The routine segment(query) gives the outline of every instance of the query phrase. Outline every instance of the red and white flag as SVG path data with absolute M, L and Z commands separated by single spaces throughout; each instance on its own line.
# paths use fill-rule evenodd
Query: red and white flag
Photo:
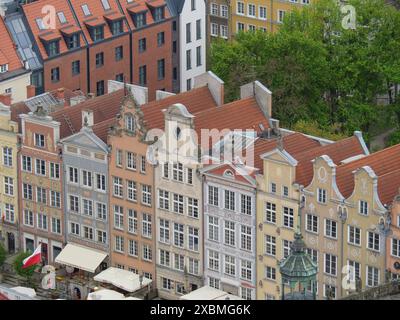
M 27 268 L 33 265 L 38 264 L 41 262 L 41 243 L 40 243 L 33 253 L 33 254 L 23 260 L 23 264 L 22 268 Z

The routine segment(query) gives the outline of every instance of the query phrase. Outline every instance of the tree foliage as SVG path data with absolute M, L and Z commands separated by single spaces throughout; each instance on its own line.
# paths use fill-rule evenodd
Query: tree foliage
M 29 252 L 20 252 L 14 261 L 14 269 L 17 274 L 28 279 L 30 279 L 32 276 L 36 268 L 36 265 L 31 266 L 26 268 L 22 268 L 24 259 L 31 255 L 31 253 Z
M 3 265 L 6 259 L 7 252 L 6 251 L 2 244 L 0 244 L 0 268 Z
M 267 86 L 273 93 L 273 116 L 281 121 L 284 126 L 292 127 L 301 120 L 307 123 L 318 123 L 318 128 L 330 130 L 331 125 L 339 129 L 341 134 L 351 134 L 355 130 L 362 130 L 366 134 L 378 119 L 374 118 L 377 105 L 377 97 L 387 94 L 389 106 L 396 102 L 396 94 L 392 91 L 394 84 L 400 83 L 400 13 L 391 6 L 385 5 L 383 0 L 351 0 L 346 3 L 354 6 L 356 14 L 356 24 L 354 30 L 342 24 L 347 13 L 342 13 L 338 2 L 329 0 L 321 0 L 310 6 L 287 15 L 279 31 L 274 34 L 255 32 L 239 33 L 231 42 L 219 41 L 212 44 L 210 54 L 211 69 L 225 81 L 226 100 L 238 99 L 240 86 L 257 79 Z M 387 112 L 393 112 L 390 107 Z

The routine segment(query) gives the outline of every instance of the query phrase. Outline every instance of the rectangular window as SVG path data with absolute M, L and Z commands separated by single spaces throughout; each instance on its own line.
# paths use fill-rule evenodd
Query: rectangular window
M 133 201 L 136 202 L 137 200 L 137 185 L 135 181 L 127 180 L 127 198 L 129 201 Z
M 243 2 L 239 2 L 238 0 L 237 5 L 237 14 L 242 15 L 246 14 L 245 13 L 245 6 Z
M 214 3 L 211 3 L 211 15 L 218 16 L 218 4 Z
M 224 273 L 231 276 L 235 276 L 236 272 L 235 257 L 230 255 L 225 255 L 224 258 Z
M 183 164 L 181 163 L 174 163 L 173 166 L 173 180 L 181 182 L 183 182 Z
M 123 58 L 123 46 L 119 46 L 115 48 L 115 60 L 118 61 L 122 60 Z
M 336 276 L 337 272 L 337 256 L 329 254 L 324 254 L 325 258 L 325 263 L 324 272 L 330 275 L 335 276 Z
M 9 196 L 13 196 L 14 194 L 14 183 L 13 185 L 14 180 L 13 178 L 5 176 L 4 179 L 4 193 Z
M 186 43 L 190 43 L 191 41 L 191 23 L 187 23 L 186 26 Z
M 211 216 L 209 216 L 208 219 L 208 238 L 209 240 L 218 241 L 219 239 L 219 218 Z
M 106 231 L 98 230 L 97 231 L 97 240 L 98 242 L 103 244 L 107 244 L 107 233 Z
M 275 183 L 271 183 L 270 186 L 270 192 L 275 194 L 277 189 L 276 184 Z
M 224 5 L 219 6 L 221 7 L 220 13 L 221 17 L 226 18 L 228 18 L 228 6 Z
M 134 170 L 136 170 L 137 166 L 136 165 L 136 153 L 128 152 L 126 154 L 126 165 L 127 169 Z
M 51 198 L 51 206 L 53 207 L 60 208 L 61 206 L 61 197 L 60 192 L 55 191 L 51 190 L 50 192 Z
M 69 167 L 69 182 L 74 183 L 78 183 L 78 170 L 77 168 Z
M 92 186 L 92 172 L 86 170 L 82 170 L 82 185 L 85 187 L 91 188 Z
M 318 251 L 310 248 L 307 248 L 307 254 L 311 257 L 314 262 L 318 264 Z
M 191 274 L 195 275 L 199 275 L 199 260 L 189 257 L 188 261 L 189 263 L 188 273 Z
M 234 211 L 235 209 L 235 192 L 229 190 L 225 190 L 225 209 Z
M 58 82 L 60 79 L 60 71 L 59 67 L 55 67 L 57 68 L 52 68 L 51 71 L 51 81 L 54 82 Z
M 306 230 L 310 232 L 317 233 L 318 233 L 318 216 L 313 215 L 309 214 L 307 214 L 306 217 Z
M 33 200 L 33 194 L 32 185 L 24 183 L 23 184 L 23 198 L 29 200 Z
M 141 86 L 145 86 L 147 82 L 146 67 L 146 65 L 142 66 L 140 66 L 139 69 L 139 83 Z
M 32 172 L 32 162 L 31 157 L 27 156 L 23 155 L 25 156 L 22 156 L 22 170 L 26 172 Z
M 106 176 L 103 174 L 96 173 L 95 175 L 96 177 L 96 189 L 99 191 L 106 191 Z
M 60 165 L 57 163 L 50 162 L 50 178 L 55 179 L 59 179 L 60 177 Z
M 131 233 L 136 234 L 138 230 L 138 224 L 137 211 L 133 209 L 128 209 L 128 232 Z
M 143 39 L 139 39 L 138 45 L 139 53 L 142 53 L 146 51 L 146 38 L 141 38 Z
M 143 254 L 142 258 L 147 261 L 152 261 L 152 250 L 150 246 L 146 244 L 144 244 L 142 248 L 143 248 Z
M 34 225 L 34 217 L 33 212 L 27 209 L 25 209 L 24 212 L 24 225 L 33 227 Z
M 397 238 L 392 238 L 391 241 L 391 255 L 396 257 L 400 257 L 400 240 L 396 239 Z
M 325 204 L 327 201 L 327 191 L 324 189 L 322 189 L 318 188 L 317 193 L 318 193 L 318 197 L 317 201 L 320 203 Z
M 159 224 L 159 241 L 163 243 L 167 243 L 167 245 L 170 241 L 170 225 L 169 221 L 164 219 L 160 219 Z
M 184 256 L 179 254 L 174 253 L 174 269 L 181 271 L 184 271 Z
M 116 151 L 116 164 L 118 167 L 122 167 L 123 163 L 123 157 L 122 150 L 118 149 Z
M 263 20 L 266 20 L 267 18 L 267 11 L 266 7 L 260 6 L 259 9 L 259 18 Z
M 93 216 L 93 201 L 88 199 L 82 199 L 82 204 L 83 212 L 81 212 L 85 215 L 89 216 Z
M 158 47 L 163 46 L 165 42 L 165 34 L 164 32 L 161 32 L 157 33 L 157 43 Z
M 375 233 L 370 231 L 368 231 L 368 243 L 367 248 L 375 251 L 379 251 L 380 249 L 380 237 L 379 233 Z
M 147 185 L 142 185 L 142 204 L 144 204 L 150 206 L 151 206 L 152 202 L 152 193 L 151 186 Z
M 113 177 L 113 195 L 117 197 L 123 197 L 123 182 L 122 178 L 117 177 Z
M 12 150 L 12 148 L 7 147 L 3 147 L 3 163 L 5 166 L 12 167 L 13 163 Z M 43 138 L 44 140 L 44 135 Z M 44 145 L 44 142 L 43 143 Z
M 275 281 L 276 279 L 276 269 L 272 267 L 268 266 L 266 266 L 265 269 L 265 277 L 266 279 Z
M 117 229 L 123 230 L 124 221 L 123 212 L 123 208 L 122 206 L 114 205 L 114 227 Z
M 292 208 L 284 207 L 283 208 L 283 225 L 286 227 L 293 228 L 294 226 L 294 213 Z
M 337 237 L 337 222 L 329 219 L 325 219 L 325 236 L 336 239 Z
M 252 17 L 256 17 L 256 6 L 253 4 L 248 4 L 248 15 Z
M 268 223 L 276 224 L 276 204 L 268 202 L 266 202 L 265 205 L 265 212 L 266 216 L 265 218 Z
M 252 265 L 251 261 L 243 260 L 241 260 L 241 279 L 248 281 L 252 281 Z
M 80 62 L 78 59 L 77 61 L 73 61 L 72 64 L 72 75 L 76 75 L 80 74 Z
M 188 216 L 193 218 L 198 219 L 199 217 L 199 206 L 198 199 L 193 198 L 189 197 L 187 199 L 188 203 L 188 207 L 187 210 Z
M 189 250 L 195 251 L 198 252 L 199 250 L 199 229 L 188 226 L 188 244 Z
M 191 50 L 186 50 L 186 70 L 190 70 L 192 68 L 191 63 Z
M 289 256 L 291 252 L 291 250 L 292 242 L 288 240 L 284 240 L 282 241 L 283 257 L 285 258 Z
M 15 221 L 15 209 L 13 204 L 5 203 L 5 219 L 7 222 L 14 223 Z
M 134 240 L 130 239 L 129 238 L 128 247 L 128 254 L 131 256 L 138 257 L 139 253 L 138 250 L 138 242 Z
M 226 245 L 235 246 L 235 223 L 231 221 L 225 221 L 224 228 L 224 242 Z
M 251 215 L 252 211 L 252 201 L 251 197 L 247 195 L 241 194 L 241 212 L 242 214 Z
M 107 220 L 107 205 L 104 203 L 97 202 L 96 205 L 96 215 L 97 219 L 103 220 Z
M 252 231 L 250 226 L 241 225 L 241 244 L 240 248 L 244 250 L 251 251 L 252 249 Z
M 75 213 L 79 213 L 79 198 L 77 196 L 71 195 L 69 197 L 69 210 Z
M 201 27 L 201 19 L 197 19 L 199 20 L 196 20 L 196 40 L 200 40 L 202 36 Z
M 40 213 L 38 213 L 37 216 L 37 227 L 42 230 L 47 230 L 48 228 L 48 224 L 47 215 Z
M 142 173 L 146 173 L 146 156 L 141 156 L 140 159 L 140 172 Z
M 95 57 L 95 62 L 96 68 L 102 67 L 104 64 L 104 53 L 102 52 L 98 53 L 97 53 Z
M 184 212 L 184 199 L 182 195 L 176 194 L 174 192 L 173 197 L 173 211 L 176 213 L 183 214 Z
M 379 285 L 379 269 L 374 267 L 368 266 L 367 267 L 367 276 L 366 283 L 367 287 L 375 287 Z
M 47 202 L 47 190 L 43 188 L 39 187 L 37 187 L 36 190 L 36 199 L 38 203 L 45 204 L 46 206 Z
M 363 215 L 368 215 L 368 202 L 361 200 L 359 202 L 359 213 Z
M 169 192 L 164 190 L 159 189 L 159 207 L 160 209 L 169 210 Z
M 210 32 L 211 36 L 213 36 L 217 37 L 218 35 L 218 26 L 219 28 L 218 24 L 214 23 L 211 23 L 211 29 L 210 27 L 211 31 Z
M 96 95 L 99 96 L 103 95 L 105 91 L 105 89 L 104 80 L 103 80 L 96 82 Z
M 150 214 L 143 213 L 142 218 L 142 236 L 149 238 L 153 237 L 152 236 L 152 218 Z
M 211 250 L 209 250 L 208 255 L 208 267 L 210 270 L 219 271 L 219 252 Z
M 83 232 L 84 230 L 83 234 L 84 238 L 89 240 L 93 240 L 93 228 L 87 226 L 83 226 Z
M 72 222 L 70 224 L 70 233 L 74 235 L 79 236 L 80 234 L 80 225 L 76 223 Z
M 191 168 L 187 168 L 187 173 L 186 180 L 187 180 L 186 182 L 191 185 L 193 184 L 193 169 Z
M 170 252 L 165 250 L 160 249 L 159 254 L 159 261 L 160 265 L 168 267 L 170 267 Z
M 35 167 L 36 171 L 35 171 L 37 175 L 45 176 L 46 174 L 46 160 L 36 159 L 36 165 Z
M 283 10 L 278 10 L 278 22 L 281 23 L 283 22 L 285 14 L 285 11 Z
M 122 253 L 124 252 L 124 238 L 121 236 L 115 236 L 115 251 Z
M 201 47 L 202 46 L 198 46 L 197 48 L 196 46 L 196 65 L 197 67 L 202 65 Z
M 174 223 L 174 244 L 175 246 L 183 248 L 184 246 L 184 228 L 183 224 Z
M 219 189 L 216 187 L 212 186 L 208 186 L 208 202 L 210 205 L 217 206 L 219 205 L 219 196 L 218 198 L 219 193 Z
M 276 239 L 274 236 L 266 235 L 265 238 L 265 253 L 268 255 L 275 256 L 276 254 Z
M 162 59 L 157 61 L 157 68 L 158 80 L 161 80 L 165 78 L 165 59 Z

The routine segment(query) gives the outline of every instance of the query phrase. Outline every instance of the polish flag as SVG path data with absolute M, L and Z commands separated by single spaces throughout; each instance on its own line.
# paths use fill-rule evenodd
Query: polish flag
M 23 260 L 23 264 L 22 268 L 27 268 L 33 265 L 38 264 L 41 262 L 41 243 L 40 243 L 33 253 L 33 254 Z

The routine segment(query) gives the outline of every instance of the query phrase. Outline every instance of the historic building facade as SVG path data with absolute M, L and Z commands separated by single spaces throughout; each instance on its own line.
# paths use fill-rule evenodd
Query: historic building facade
M 20 195 L 20 210 L 19 214 L 21 245 L 23 250 L 34 250 L 38 244 L 42 243 L 42 256 L 45 261 L 51 263 L 62 249 L 64 240 L 64 217 L 63 210 L 64 202 L 62 190 L 63 179 L 62 162 L 62 152 L 58 144 L 60 137 L 60 122 L 55 121 L 44 111 L 42 107 L 38 106 L 36 111 L 21 115 L 22 137 L 19 159 L 20 165 L 20 173 L 18 181 Z
M 0 210 L 1 214 L 0 229 L 0 241 L 9 253 L 13 253 L 19 250 L 19 209 L 18 202 L 19 198 L 18 185 L 18 123 L 11 119 L 11 108 L 0 103 L 0 151 L 1 155 L 0 186 Z

